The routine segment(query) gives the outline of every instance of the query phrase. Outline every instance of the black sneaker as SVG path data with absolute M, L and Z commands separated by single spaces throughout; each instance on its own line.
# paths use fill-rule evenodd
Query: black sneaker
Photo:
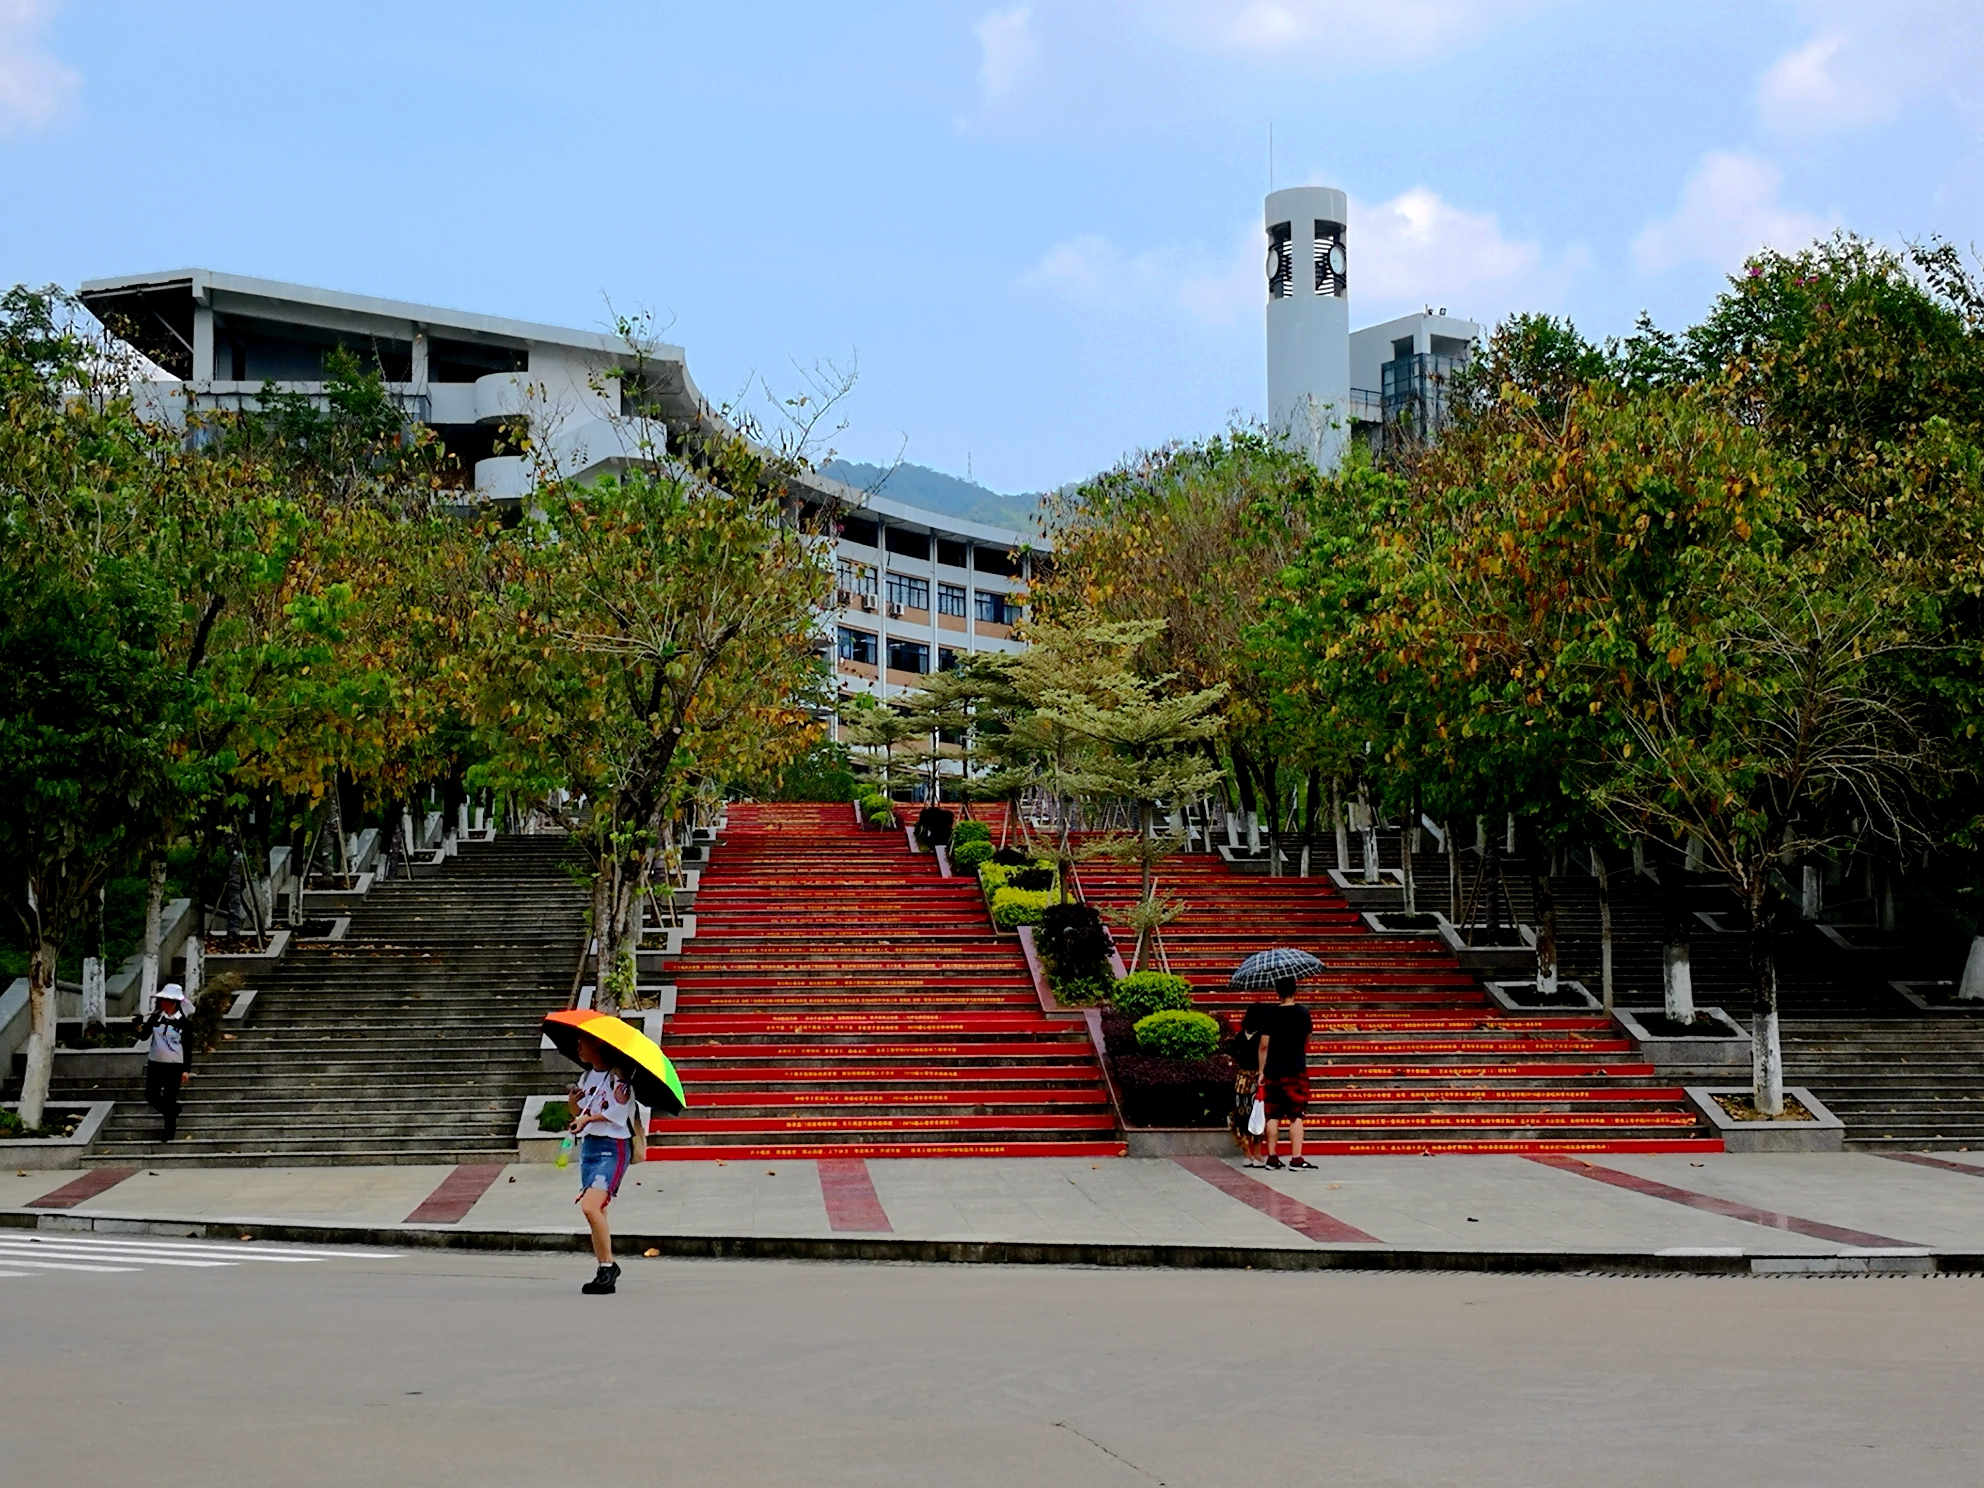
M 1315 1170 L 1315 1165 L 1301 1157 L 1294 1157 L 1287 1165 L 1290 1170 Z
M 599 1267 L 593 1280 L 581 1286 L 582 1294 L 593 1295 L 613 1294 L 616 1289 L 616 1283 L 620 1270 L 617 1263 Z
M 1278 1156 L 1269 1156 L 1262 1165 L 1265 1168 L 1272 1170 L 1280 1170 L 1284 1168 L 1284 1164 Z

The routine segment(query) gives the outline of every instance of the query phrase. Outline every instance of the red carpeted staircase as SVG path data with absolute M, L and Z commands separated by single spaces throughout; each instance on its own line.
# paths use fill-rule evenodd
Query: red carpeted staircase
M 1166 861 L 1161 887 L 1190 906 L 1163 934 L 1170 970 L 1191 980 L 1199 1007 L 1228 1015 L 1269 994 L 1231 992 L 1226 984 L 1232 969 L 1249 954 L 1277 944 L 1315 953 L 1329 969 L 1301 990 L 1316 1022 L 1310 1057 L 1313 1099 L 1306 1125 L 1307 1148 L 1334 1153 L 1673 1151 L 1720 1151 L 1677 1086 L 1659 1084 L 1632 1044 L 1601 1015 L 1516 1014 L 1500 1010 L 1438 940 L 1376 936 L 1325 879 L 1243 875 L 1215 857 L 1193 854 Z M 1122 928 L 1121 912 L 1137 898 L 1136 870 L 1092 862 L 1078 871 L 1085 897 L 1102 911 L 1127 954 L 1135 937 Z
M 993 933 L 973 878 L 943 879 L 935 856 L 909 852 L 903 833 L 860 830 L 848 805 L 736 805 L 699 887 L 696 936 L 669 968 L 679 996 L 662 1041 L 691 1098 L 687 1114 L 654 1122 L 650 1159 L 1120 1155 L 1124 1149 L 1084 1023 L 1044 1016 L 1016 941 Z

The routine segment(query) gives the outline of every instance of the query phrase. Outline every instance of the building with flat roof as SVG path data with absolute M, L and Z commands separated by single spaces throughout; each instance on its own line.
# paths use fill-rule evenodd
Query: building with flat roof
M 719 420 L 691 379 L 681 346 L 630 343 L 623 337 L 197 269 L 88 280 L 78 297 L 106 326 L 164 374 L 133 389 L 140 402 L 164 418 L 183 418 L 189 410 L 254 408 L 269 383 L 286 392 L 323 398 L 325 358 L 339 347 L 378 367 L 409 421 L 430 427 L 457 459 L 475 498 L 517 502 L 528 495 L 537 471 L 531 459 L 505 449 L 502 431 L 523 422 L 543 462 L 566 479 L 591 480 L 671 447 L 683 431 Z M 793 481 L 802 502 L 838 517 L 836 605 L 824 634 L 843 692 L 894 697 L 971 651 L 1013 650 L 1031 553 L 1046 546 L 1022 533 L 925 511 L 809 473 Z

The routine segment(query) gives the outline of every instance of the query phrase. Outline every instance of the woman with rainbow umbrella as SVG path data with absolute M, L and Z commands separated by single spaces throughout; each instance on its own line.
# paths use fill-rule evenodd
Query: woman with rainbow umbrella
M 589 1226 L 598 1268 L 594 1279 L 580 1288 L 588 1295 L 613 1294 L 621 1270 L 612 1258 L 610 1233 L 605 1211 L 618 1190 L 634 1154 L 639 1103 L 672 1116 L 687 1105 L 679 1080 L 668 1058 L 645 1035 L 617 1017 L 584 1009 L 549 1013 L 542 1029 L 564 1055 L 582 1065 L 581 1075 L 569 1094 L 574 1117 L 568 1129 L 579 1138 L 581 1191 L 578 1201 Z

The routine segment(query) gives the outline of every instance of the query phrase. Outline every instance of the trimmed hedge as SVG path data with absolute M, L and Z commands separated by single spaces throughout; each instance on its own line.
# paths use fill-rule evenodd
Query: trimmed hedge
M 1055 902 L 1056 892 L 1051 889 L 1034 891 L 1004 887 L 994 890 L 992 901 L 992 914 L 995 925 L 1002 930 L 1011 930 L 1022 924 L 1039 924 L 1045 908 Z
M 972 870 L 989 860 L 993 850 L 989 842 L 983 839 L 975 838 L 958 841 L 955 836 L 950 855 L 954 868 Z
M 1008 846 L 999 849 L 994 853 L 992 861 L 1003 866 L 1010 867 L 1024 866 L 1033 861 L 1031 854 L 1016 846 Z
M 952 843 L 956 816 L 940 806 L 932 805 L 924 808 L 918 815 L 915 825 L 915 836 L 920 845 L 927 849 Z
M 1139 971 L 1115 982 L 1111 1000 L 1120 1013 L 1135 1022 L 1159 1012 L 1189 1010 L 1192 1006 L 1190 983 L 1184 977 L 1151 971 Z
M 1141 1053 L 1180 1060 L 1207 1060 L 1219 1053 L 1219 1025 L 1215 1019 L 1204 1013 L 1180 1009 L 1165 1009 L 1136 1020 L 1134 1027 L 1138 1047 Z
M 960 847 L 969 842 L 990 842 L 991 834 L 989 826 L 984 822 L 973 819 L 957 822 L 953 830 L 951 839 L 953 847 Z M 988 845 L 988 857 L 991 850 Z

